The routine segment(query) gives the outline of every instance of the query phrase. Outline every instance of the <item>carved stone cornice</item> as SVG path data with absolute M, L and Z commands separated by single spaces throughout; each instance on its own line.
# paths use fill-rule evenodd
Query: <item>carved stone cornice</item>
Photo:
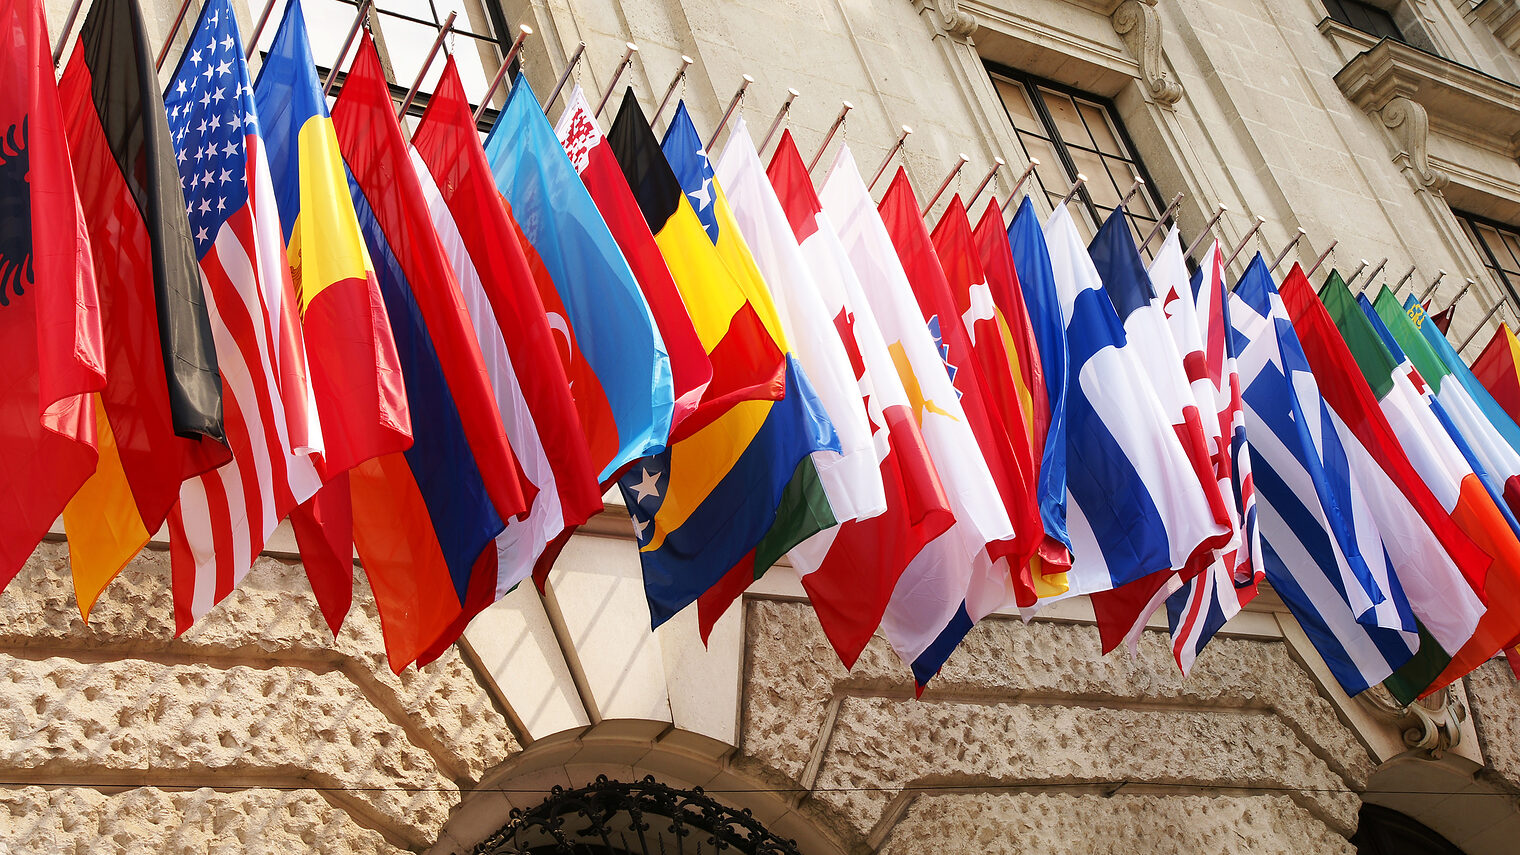
M 1157 0 L 1124 0 L 1113 12 L 1110 19 L 1115 30 L 1122 38 L 1139 65 L 1141 80 L 1148 93 L 1154 100 L 1170 106 L 1180 99 L 1182 92 L 1181 86 L 1168 78 L 1162 56 L 1161 25 L 1156 6 Z
M 1386 39 L 1355 56 L 1334 76 L 1338 86 L 1351 102 L 1369 114 L 1377 114 L 1395 134 L 1412 163 L 1422 174 L 1429 169 L 1425 139 L 1429 130 L 1511 157 L 1520 156 L 1520 87 L 1399 42 Z M 1393 105 L 1399 98 L 1421 108 L 1425 118 L 1413 117 L 1408 105 Z M 1384 112 L 1392 105 L 1392 114 Z
M 969 11 L 961 8 L 959 0 L 910 0 L 921 15 L 926 9 L 931 11 L 937 27 L 947 35 L 962 40 L 967 40 L 979 28 L 980 24 L 976 16 Z
M 1520 0 L 1482 0 L 1473 10 L 1477 17 L 1485 23 L 1500 41 L 1513 51 L 1520 52 Z
M 1402 730 L 1401 737 L 1405 746 L 1434 760 L 1440 760 L 1445 752 L 1458 745 L 1461 740 L 1461 726 L 1468 716 L 1467 708 L 1449 686 L 1406 706 L 1402 705 L 1381 685 L 1376 685 L 1356 696 L 1357 700 L 1379 717 Z

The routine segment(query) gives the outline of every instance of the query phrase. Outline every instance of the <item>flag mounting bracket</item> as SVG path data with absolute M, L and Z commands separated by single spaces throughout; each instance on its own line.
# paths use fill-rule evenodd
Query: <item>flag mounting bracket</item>
M 1412 264 L 1410 269 L 1400 278 L 1391 291 L 1396 295 L 1401 290 L 1404 285 L 1416 272 L 1417 265 Z
M 907 125 L 902 125 L 900 135 L 889 149 L 868 186 L 868 191 L 873 190 L 885 170 L 892 160 L 903 147 L 908 136 L 913 133 L 913 129 Z
M 816 166 L 835 134 L 843 125 L 847 115 L 854 105 L 847 100 L 842 102 L 841 110 L 827 132 L 818 150 L 808 165 L 808 171 L 811 172 Z
M 1434 291 L 1447 274 L 1447 271 L 1440 269 L 1437 275 L 1422 293 L 1418 296 L 1418 302 L 1423 303 Z
M 1386 265 L 1388 258 L 1384 256 L 1372 270 L 1369 274 L 1365 283 L 1359 291 L 1364 290 L 1372 285 L 1376 278 Z
M 1274 272 L 1280 264 L 1288 255 L 1301 241 L 1306 235 L 1306 230 L 1301 227 L 1298 227 L 1295 234 L 1279 253 L 1274 258 L 1269 267 L 1269 272 Z
M 1369 264 L 1368 260 L 1364 259 L 1360 259 L 1359 267 L 1344 281 L 1348 288 L 1352 286 Z
M 715 129 L 703 148 L 710 152 L 735 111 L 739 108 L 750 85 L 754 84 L 754 78 L 748 74 L 744 74 L 740 85 L 731 99 L 725 111 Z
M 472 117 L 473 122 L 479 122 L 491 99 L 502 84 L 513 62 L 521 50 L 527 37 L 534 32 L 528 24 L 522 24 L 519 28 L 519 33 L 503 59 L 498 70 L 491 80 Z
M 783 102 L 759 146 L 758 151 L 763 152 L 777 131 L 788 116 L 792 104 L 801 93 L 795 88 L 787 88 L 787 97 Z
M 1338 239 L 1333 239 L 1323 252 L 1319 256 L 1307 272 L 1305 276 L 1311 276 L 1319 269 L 1322 264 L 1331 254 L 1335 249 L 1338 244 Z
M 1142 177 L 1136 175 L 1130 187 L 1118 203 L 1117 208 L 1125 208 L 1130 200 L 1146 183 Z
M 1056 207 L 1066 205 L 1079 191 L 1085 184 L 1088 179 L 1086 175 L 1079 172 L 1076 177 L 1076 180 L 1066 194 L 1060 201 Z
M 639 50 L 638 46 L 632 42 L 625 42 L 625 51 L 616 68 L 593 114 L 593 118 L 599 118 L 618 82 L 625 71 L 631 65 L 634 56 Z
M 565 84 L 583 56 L 587 45 L 584 41 L 581 41 L 567 63 L 556 82 L 548 100 L 544 104 L 542 109 L 546 114 L 558 98 Z
M 1174 214 L 1185 194 L 1180 190 L 1159 216 L 1155 224 L 1139 246 L 1138 251 L 1143 253 L 1151 242 L 1160 232 L 1166 220 Z
M 1002 210 L 1006 212 L 1007 208 L 1011 204 L 1035 169 L 1042 163 L 1038 158 L 1031 157 L 1028 163 L 1015 182 L 1014 186 L 1002 206 Z
M 923 207 L 920 213 L 921 217 L 926 216 L 930 210 L 967 163 L 969 163 L 970 157 L 964 153 L 960 153 L 956 162 L 931 199 Z
M 1228 209 L 1227 205 L 1219 202 L 1214 213 L 1201 230 L 1198 235 L 1185 251 L 1184 256 L 1190 258 L 1203 241 L 1210 234 L 1212 229 Z
M 1244 249 L 1251 239 L 1257 235 L 1267 220 L 1263 217 L 1258 215 L 1255 219 L 1251 227 L 1231 253 L 1224 263 L 1224 267 L 1228 268 Z
M 983 191 L 993 179 L 997 173 L 1007 163 L 999 156 L 994 156 L 992 166 L 978 185 L 966 204 L 968 211 L 973 207 Z
M 654 115 L 650 119 L 651 127 L 659 121 L 667 104 L 679 85 L 685 80 L 689 67 L 695 62 L 692 58 L 683 54 L 680 58 L 680 65 L 667 87 Z

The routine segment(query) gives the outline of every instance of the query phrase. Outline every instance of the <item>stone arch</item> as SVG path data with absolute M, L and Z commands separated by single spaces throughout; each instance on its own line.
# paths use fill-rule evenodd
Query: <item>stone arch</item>
M 810 815 L 818 806 L 802 806 L 804 791 L 787 787 L 782 777 L 751 757 L 737 764 L 739 749 L 726 743 L 658 720 L 610 719 L 588 727 L 572 728 L 535 741 L 521 752 L 487 772 L 476 787 L 466 793 L 445 826 L 433 853 L 465 853 L 507 822 L 512 808 L 530 809 L 540 804 L 554 785 L 570 788 L 589 784 L 602 774 L 613 780 L 636 781 L 649 774 L 662 784 L 681 789 L 702 788 L 709 796 L 737 809 L 747 809 L 774 834 L 796 841 L 800 851 L 813 855 L 845 855 L 849 850 Z

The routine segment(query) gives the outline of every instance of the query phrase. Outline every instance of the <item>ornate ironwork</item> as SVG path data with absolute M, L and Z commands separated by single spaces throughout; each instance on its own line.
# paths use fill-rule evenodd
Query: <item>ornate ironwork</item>
M 715 800 L 699 788 L 684 791 L 662 784 L 651 775 L 631 784 L 612 780 L 603 775 L 590 785 L 570 790 L 556 785 L 542 804 L 530 810 L 512 809 L 509 822 L 471 850 L 472 855 L 698 855 L 724 853 L 736 855 L 801 855 L 794 841 L 773 835 L 746 809 L 734 809 Z

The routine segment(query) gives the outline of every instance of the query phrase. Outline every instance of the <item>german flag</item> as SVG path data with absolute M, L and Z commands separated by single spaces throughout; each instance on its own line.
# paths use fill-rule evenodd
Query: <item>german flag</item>
M 102 589 L 162 524 L 184 480 L 231 460 L 223 431 L 222 389 L 208 316 L 163 103 L 138 0 L 98 0 L 92 5 L 59 86 L 71 156 L 97 273 L 108 382 L 96 407 L 101 459 L 95 472 L 64 510 L 77 598 L 85 618 Z

